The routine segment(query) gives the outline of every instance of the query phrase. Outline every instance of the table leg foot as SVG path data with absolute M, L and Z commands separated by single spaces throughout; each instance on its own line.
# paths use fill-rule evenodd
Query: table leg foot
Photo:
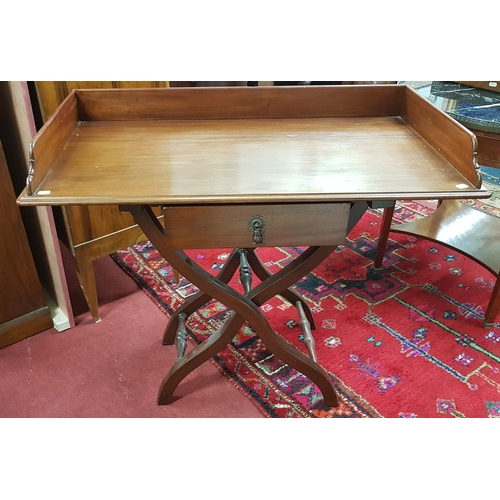
M 386 249 L 389 234 L 395 208 L 394 206 L 390 207 L 384 208 L 381 226 L 377 246 L 376 255 L 374 261 L 374 269 L 381 269 Z
M 161 406 L 164 405 L 169 405 L 182 398 L 172 395 L 174 394 L 167 394 L 163 395 L 159 394 L 158 397 L 157 404 Z
M 204 362 L 214 356 L 221 350 L 228 345 L 244 323 L 244 318 L 231 311 L 220 329 L 209 338 L 188 353 L 174 364 L 163 380 L 158 393 L 158 405 L 173 403 L 173 393 L 181 381 L 190 373 Z

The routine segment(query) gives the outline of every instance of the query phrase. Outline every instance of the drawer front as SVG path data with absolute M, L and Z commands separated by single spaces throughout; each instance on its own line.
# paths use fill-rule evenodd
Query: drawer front
M 310 204 L 259 204 L 188 206 L 169 206 L 163 208 L 167 244 L 171 248 L 180 249 L 225 248 L 239 248 L 287 246 L 331 246 L 345 243 L 350 203 L 312 203 Z

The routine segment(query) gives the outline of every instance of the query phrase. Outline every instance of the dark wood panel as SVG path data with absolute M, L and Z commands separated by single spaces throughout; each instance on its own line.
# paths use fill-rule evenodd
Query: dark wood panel
M 33 335 L 49 329 L 53 326 L 53 323 L 48 306 L 44 306 L 38 309 L 0 325 L 0 349 L 8 346 L 20 341 Z
M 494 134 L 494 133 L 472 130 L 476 134 L 478 141 L 478 164 L 489 166 L 500 168 L 500 134 Z
M 2 146 L 0 141 L 0 274 L 1 278 L 0 287 L 0 349 L 51 327 L 52 323 L 49 309 L 46 305 L 20 213 Z
M 36 81 L 35 86 L 36 92 L 41 105 L 40 110 L 42 115 L 43 121 L 47 121 L 64 99 L 75 89 L 89 89 L 96 88 L 101 89 L 110 88 L 152 88 L 169 87 L 169 81 Z
M 33 178 L 28 180 L 30 185 L 34 190 L 39 183 L 46 174 L 50 166 L 58 156 L 68 138 L 74 131 L 77 125 L 78 119 L 78 115 L 77 102 L 74 95 L 72 95 L 65 100 L 58 109 L 57 117 L 53 116 L 42 128 L 41 133 L 37 135 L 30 146 L 30 161 L 32 169 L 36 164 L 36 168 L 32 174 Z
M 420 96 L 413 89 L 406 87 L 402 118 L 434 148 L 474 185 L 480 186 L 480 176 L 475 155 L 477 151 L 477 137 L 465 127 L 454 120 L 450 120 L 448 115 Z
M 19 208 L 16 204 L 16 199 L 3 150 L 0 143 L 0 261 L 2 281 L 0 288 L 0 323 L 4 323 L 45 305 L 42 294 L 41 286 L 38 280 L 34 263 L 21 217 Z
M 377 116 L 399 116 L 404 86 L 398 85 L 364 86 L 303 87 L 235 87 L 150 89 L 132 90 L 120 89 L 103 91 L 87 90 L 76 91 L 78 101 L 80 119 L 93 121 L 114 120 L 209 119 L 293 118 Z

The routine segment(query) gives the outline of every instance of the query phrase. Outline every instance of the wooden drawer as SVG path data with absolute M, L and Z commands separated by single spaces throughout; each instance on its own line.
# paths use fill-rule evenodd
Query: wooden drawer
M 273 247 L 278 246 L 324 246 L 345 244 L 350 205 L 346 203 L 311 203 L 309 204 L 253 204 L 190 206 L 171 206 L 163 207 L 166 239 L 170 248 L 180 249 L 225 248 L 247 248 L 263 246 Z M 252 222 L 257 226 L 263 221 L 265 225 L 260 232 L 251 230 Z

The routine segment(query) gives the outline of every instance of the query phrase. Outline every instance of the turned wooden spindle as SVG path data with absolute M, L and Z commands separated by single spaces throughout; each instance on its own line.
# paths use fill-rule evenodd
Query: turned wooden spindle
M 315 349 L 315 342 L 311 332 L 310 324 L 306 316 L 301 302 L 297 301 L 295 305 L 296 305 L 299 315 L 299 325 L 302 331 L 304 338 L 304 343 L 308 351 L 310 356 L 313 361 L 317 362 L 317 359 Z
M 187 317 L 186 313 L 181 313 L 178 315 L 179 325 L 177 330 L 175 344 L 177 352 L 177 361 L 184 357 L 187 345 L 187 332 L 185 324 Z
M 240 280 L 244 289 L 246 295 L 251 291 L 252 279 L 251 269 L 250 268 L 247 257 L 247 251 L 248 250 L 244 249 L 239 250 L 240 258 Z
M 175 284 L 179 284 L 180 282 L 180 277 L 179 272 L 172 268 L 173 277 Z

